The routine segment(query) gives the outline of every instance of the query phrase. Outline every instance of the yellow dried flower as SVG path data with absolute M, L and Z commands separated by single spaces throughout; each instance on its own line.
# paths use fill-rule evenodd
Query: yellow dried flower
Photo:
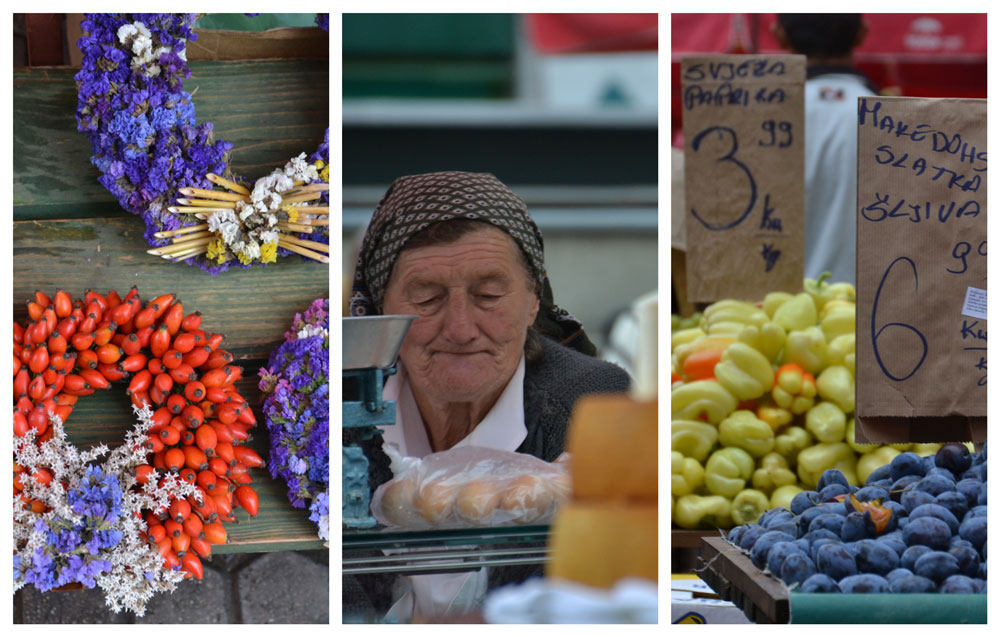
M 224 243 L 222 237 L 218 237 L 208 244 L 206 257 L 210 260 L 215 259 L 217 263 L 221 265 L 227 260 L 225 253 L 226 252 Z
M 261 245 L 261 255 L 260 259 L 262 263 L 271 263 L 276 262 L 277 241 L 272 243 L 265 243 Z
M 253 258 L 249 256 L 245 253 L 241 251 L 242 252 L 235 253 L 237 257 L 242 264 L 246 265 L 250 264 L 253 260 Z

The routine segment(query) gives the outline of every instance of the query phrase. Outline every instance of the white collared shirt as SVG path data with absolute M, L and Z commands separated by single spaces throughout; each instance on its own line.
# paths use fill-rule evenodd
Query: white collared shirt
M 387 618 L 401 622 L 409 621 L 416 615 L 435 617 L 469 612 L 476 609 L 486 591 L 487 583 L 486 567 L 473 572 L 466 572 L 407 576 L 411 588 L 389 610 Z M 453 447 L 476 446 L 515 452 L 527 436 L 524 414 L 523 387 L 525 368 L 525 360 L 523 354 L 514 374 L 492 408 L 470 433 Z M 383 399 L 396 401 L 396 425 L 382 428 L 384 444 L 396 444 L 403 456 L 421 458 L 433 452 L 403 364 L 399 361 L 396 374 L 389 377 L 383 389 Z

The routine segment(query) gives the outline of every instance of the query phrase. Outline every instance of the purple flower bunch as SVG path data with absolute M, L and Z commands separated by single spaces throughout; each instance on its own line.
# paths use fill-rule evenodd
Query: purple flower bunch
M 190 76 L 185 50 L 187 41 L 198 39 L 193 29 L 197 14 L 142 13 L 87 14 L 78 46 L 83 53 L 82 68 L 75 77 L 78 89 L 77 124 L 90 141 L 93 154 L 91 161 L 101 173 L 99 180 L 129 213 L 143 216 L 146 225 L 145 240 L 152 246 L 164 246 L 171 240 L 154 237 L 155 233 L 191 225 L 166 209 L 175 202 L 179 188 L 190 187 L 212 189 L 214 185 L 204 177 L 209 172 L 230 177 L 228 163 L 233 144 L 214 138 L 211 122 L 197 123 L 192 95 L 183 90 L 183 81 Z M 234 265 L 249 269 L 234 258 L 221 265 L 196 256 L 185 260 L 214 275 Z
M 318 13 L 315 22 L 318 27 L 327 32 L 329 32 L 329 13 Z
M 57 515 L 36 520 L 35 531 L 45 538 L 43 545 L 34 547 L 30 566 L 23 565 L 20 555 L 14 556 L 14 581 L 21 579 L 44 592 L 56 587 L 78 582 L 91 589 L 96 585 L 96 577 L 113 569 L 111 562 L 103 557 L 101 552 L 116 547 L 124 535 L 122 531 L 111 528 L 122 513 L 122 491 L 115 477 L 104 473 L 98 466 L 89 465 L 79 483 L 67 490 L 67 502 L 73 513 L 81 517 L 76 521 Z
M 296 315 L 283 343 L 271 353 L 267 367 L 261 369 L 259 387 L 265 396 L 263 411 L 270 438 L 268 466 L 273 478 L 282 477 L 288 486 L 288 499 L 295 508 L 304 508 L 310 499 L 311 519 L 318 524 L 320 537 L 329 540 L 329 534 L 329 299 L 322 298 L 314 301 L 304 313 Z

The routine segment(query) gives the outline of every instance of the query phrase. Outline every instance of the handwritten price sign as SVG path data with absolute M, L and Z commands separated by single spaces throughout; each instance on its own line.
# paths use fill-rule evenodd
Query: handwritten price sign
M 986 104 L 984 100 L 859 97 L 858 112 L 858 236 L 856 366 L 858 438 L 879 442 L 967 440 L 985 436 L 987 367 Z
M 757 300 L 774 290 L 800 291 L 803 278 L 804 222 L 804 101 L 805 59 L 801 56 L 775 55 L 765 56 L 723 55 L 684 58 L 681 67 L 683 89 L 688 293 L 691 301 L 709 302 L 724 298 Z

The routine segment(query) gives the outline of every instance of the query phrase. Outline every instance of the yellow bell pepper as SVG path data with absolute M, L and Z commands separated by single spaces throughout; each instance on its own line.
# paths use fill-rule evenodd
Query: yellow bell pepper
M 769 494 L 781 486 L 791 485 L 797 482 L 797 475 L 790 470 L 786 458 L 776 452 L 770 452 L 759 460 L 758 467 L 754 472 L 751 479 L 751 483 L 754 488 Z
M 770 508 L 770 502 L 768 496 L 759 490 L 751 489 L 745 489 L 736 495 L 731 504 L 731 516 L 735 524 L 740 525 L 744 524 L 755 523 L 765 511 Z
M 677 451 L 671 451 L 671 491 L 673 495 L 678 496 L 687 495 L 696 491 L 703 485 L 705 473 L 704 469 L 698 461 L 692 458 L 687 458 Z
M 691 343 L 702 337 L 706 336 L 705 332 L 699 327 L 692 327 L 671 332 L 671 351 L 675 350 L 680 346 Z
M 775 451 L 784 457 L 788 463 L 790 467 L 794 467 L 797 461 L 798 454 L 803 450 L 813 444 L 813 438 L 804 428 L 797 426 L 790 426 L 775 437 Z
M 775 375 L 775 384 L 771 391 L 772 398 L 778 406 L 788 410 L 794 414 L 802 414 L 812 407 L 817 390 L 813 375 L 806 372 L 796 363 L 787 363 L 779 367 Z
M 910 450 L 922 457 L 930 455 L 935 455 L 942 445 L 941 443 L 915 443 Z
M 856 338 L 854 333 L 839 335 L 831 341 L 828 346 L 828 361 L 830 365 L 840 365 L 845 367 L 853 374 L 855 374 L 855 350 Z
M 778 307 L 773 315 L 773 321 L 788 331 L 802 330 L 815 325 L 817 321 L 817 308 L 812 298 L 807 293 L 800 293 Z
M 857 464 L 856 471 L 859 481 L 863 484 L 871 473 L 876 469 L 891 462 L 893 458 L 901 452 L 889 446 L 882 446 L 869 453 L 863 455 L 858 459 Z
M 721 421 L 718 427 L 720 444 L 725 447 L 738 447 L 748 452 L 751 456 L 758 457 L 765 455 L 774 448 L 774 433 L 770 425 L 759 419 L 750 410 L 737 410 Z
M 794 298 L 794 295 L 790 293 L 781 291 L 776 291 L 767 294 L 763 300 L 762 307 L 766 314 L 773 319 L 775 312 L 784 304 Z
M 860 443 L 856 441 L 855 433 L 856 429 L 855 420 L 852 416 L 848 422 L 846 432 L 845 440 L 852 450 L 859 454 L 867 454 L 877 449 L 881 445 L 874 443 Z
M 784 345 L 786 337 L 786 332 L 781 326 L 774 322 L 767 322 L 762 326 L 750 325 L 745 327 L 740 333 L 738 339 L 763 354 L 772 363 L 776 361 Z
M 817 280 L 809 279 L 805 279 L 804 284 L 804 291 L 813 298 L 817 311 L 822 311 L 826 304 L 833 300 L 845 300 L 853 302 L 856 300 L 856 292 L 854 286 L 848 283 L 827 283 L 825 279 L 831 276 L 830 272 L 825 272 Z
M 793 421 L 793 414 L 788 410 L 774 405 L 762 405 L 757 407 L 757 417 L 768 424 L 775 433 Z
M 900 452 L 910 451 L 912 449 L 913 443 L 894 443 L 887 445 Z
M 701 327 L 710 333 L 713 325 L 725 323 L 738 323 L 744 325 L 762 325 L 770 319 L 765 312 L 752 303 L 731 299 L 724 299 L 710 305 L 703 311 Z
M 844 442 L 822 442 L 802 450 L 798 455 L 797 462 L 797 473 L 802 483 L 809 489 L 815 489 L 819 479 L 824 471 L 828 469 L 838 469 L 843 473 L 849 484 L 855 485 L 859 484 L 856 472 L 856 456 L 851 448 Z
M 731 503 L 729 499 L 716 495 L 705 496 L 692 494 L 680 497 L 674 504 L 673 513 L 673 519 L 678 526 L 688 529 L 705 528 L 728 528 L 732 526 L 731 511 Z
M 855 382 L 854 375 L 844 366 L 835 365 L 828 367 L 822 371 L 816 380 L 817 391 L 823 399 L 833 402 L 845 413 L 852 413 L 855 408 Z
M 779 507 L 789 509 L 792 499 L 799 493 L 804 490 L 798 485 L 786 485 L 775 489 L 770 498 L 770 504 L 772 508 Z
M 837 337 L 842 335 L 855 333 L 855 304 L 848 301 L 833 300 L 824 307 L 820 317 L 820 326 L 829 343 Z
M 771 390 L 774 380 L 774 374 L 770 361 L 762 354 L 745 343 L 737 342 L 729 346 L 722 355 L 720 362 L 715 367 L 715 376 L 719 383 L 739 400 L 749 400 L 757 398 Z
M 715 446 L 718 436 L 718 431 L 716 426 L 700 421 L 692 420 L 674 419 L 671 423 L 671 450 L 681 452 L 684 456 L 692 458 L 703 463 Z
M 736 341 L 736 338 L 728 336 L 709 336 L 705 335 L 693 341 L 680 345 L 673 349 L 672 354 L 672 359 L 675 363 L 678 370 L 682 369 L 687 358 L 693 354 L 708 351 L 725 350 L 730 345 Z
M 716 424 L 736 409 L 737 401 L 735 397 L 719 383 L 713 380 L 701 380 L 674 386 L 671 390 L 671 419 L 697 420 L 704 415 L 709 423 Z
M 819 326 L 813 326 L 801 330 L 791 331 L 787 335 L 782 358 L 782 363 L 795 363 L 802 367 L 805 371 L 815 375 L 827 365 L 827 345 L 826 338 Z
M 744 450 L 737 447 L 727 447 L 715 451 L 709 458 L 705 466 L 705 484 L 710 493 L 732 498 L 743 489 L 754 470 L 754 459 Z
M 819 442 L 840 442 L 845 440 L 847 421 L 845 413 L 835 404 L 825 401 L 816 405 L 806 413 L 806 428 Z

